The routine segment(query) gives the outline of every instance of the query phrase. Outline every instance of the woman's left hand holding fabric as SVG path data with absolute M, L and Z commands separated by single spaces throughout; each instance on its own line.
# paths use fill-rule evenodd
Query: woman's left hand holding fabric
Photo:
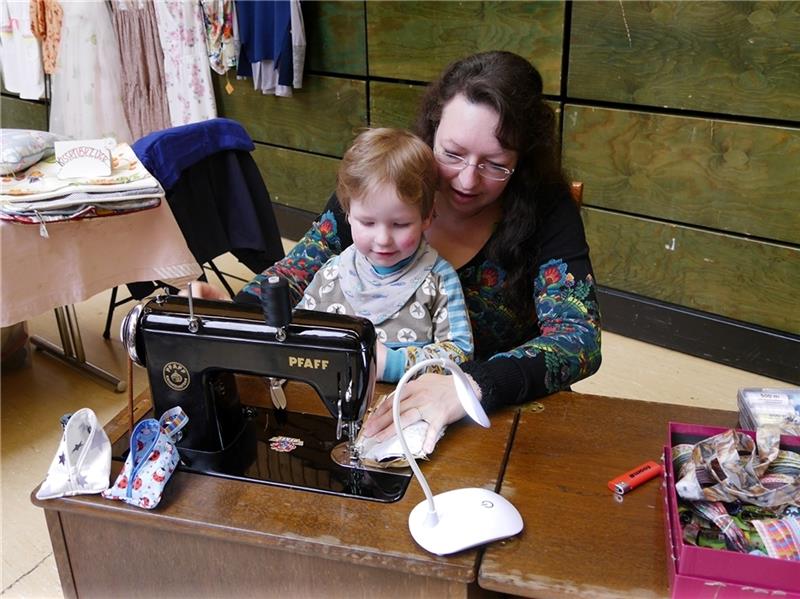
M 463 418 L 466 414 L 457 396 L 452 377 L 447 375 L 427 373 L 405 384 L 402 390 L 403 395 L 400 401 L 400 421 L 402 429 L 420 420 L 428 421 L 429 425 L 422 451 L 432 453 L 444 427 Z M 375 410 L 365 425 L 363 433 L 368 437 L 375 437 L 378 442 L 394 436 L 395 432 L 393 423 L 392 402 L 384 401 Z M 473 384 L 473 388 L 481 399 L 477 386 Z

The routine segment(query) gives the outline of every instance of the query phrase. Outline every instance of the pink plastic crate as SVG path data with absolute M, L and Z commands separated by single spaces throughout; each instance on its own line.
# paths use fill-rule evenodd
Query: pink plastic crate
M 664 480 L 665 520 L 669 579 L 672 597 L 729 599 L 736 597 L 780 597 L 788 599 L 800 599 L 800 562 L 705 548 L 684 544 L 677 509 L 677 497 L 670 449 L 674 444 L 684 442 L 693 443 L 727 430 L 723 428 L 671 422 L 669 426 L 668 444 L 665 448 Z M 800 437 L 783 436 L 782 446 L 800 452 Z M 751 431 L 742 431 L 754 438 L 756 434 Z

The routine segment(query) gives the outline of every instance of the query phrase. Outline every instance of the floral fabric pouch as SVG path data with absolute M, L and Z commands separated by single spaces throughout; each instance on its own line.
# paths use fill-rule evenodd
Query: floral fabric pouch
M 166 411 L 159 420 L 151 418 L 140 421 L 135 427 L 131 436 L 130 450 L 124 465 L 113 486 L 102 493 L 102 497 L 123 501 L 131 505 L 152 510 L 160 501 L 165 486 L 179 462 L 179 455 L 175 444 L 180 439 L 180 431 L 188 421 L 188 417 L 179 406 Z

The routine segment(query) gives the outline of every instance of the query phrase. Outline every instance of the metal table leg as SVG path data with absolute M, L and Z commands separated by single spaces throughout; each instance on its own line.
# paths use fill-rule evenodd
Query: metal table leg
M 62 347 L 56 345 L 46 340 L 36 336 L 31 337 L 31 343 L 39 350 L 52 357 L 97 379 L 103 384 L 110 385 L 115 392 L 120 393 L 126 390 L 127 384 L 108 372 L 85 360 L 86 359 L 76 313 L 73 304 L 63 307 L 59 307 L 54 310 Z

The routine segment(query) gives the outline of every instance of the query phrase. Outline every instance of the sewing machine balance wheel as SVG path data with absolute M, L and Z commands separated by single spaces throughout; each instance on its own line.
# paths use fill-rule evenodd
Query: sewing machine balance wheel
M 144 304 L 137 304 L 125 317 L 121 325 L 120 333 L 120 337 L 122 344 L 132 361 L 141 366 L 146 366 L 144 358 L 144 352 L 140 351 L 137 342 L 137 330 L 140 317 L 144 308 Z

